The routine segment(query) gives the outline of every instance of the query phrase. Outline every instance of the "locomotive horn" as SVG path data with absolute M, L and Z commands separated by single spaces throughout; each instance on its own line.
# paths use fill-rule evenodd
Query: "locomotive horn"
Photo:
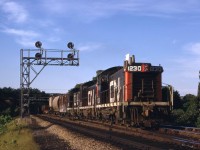
M 35 45 L 37 48 L 41 48 L 42 44 L 40 41 L 37 41 L 35 44 Z

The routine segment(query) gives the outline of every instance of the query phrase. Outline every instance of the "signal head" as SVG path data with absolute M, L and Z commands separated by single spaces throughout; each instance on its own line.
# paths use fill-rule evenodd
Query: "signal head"
M 70 59 L 73 59 L 74 55 L 71 53 L 69 53 L 67 57 Z
M 42 58 L 42 54 L 40 53 L 36 53 L 35 55 L 35 59 L 39 60 L 40 59 Z
M 37 48 L 41 48 L 42 44 L 40 41 L 37 41 L 35 44 L 35 45 Z
M 74 48 L 74 44 L 71 42 L 70 41 L 67 45 L 69 49 L 73 49 Z

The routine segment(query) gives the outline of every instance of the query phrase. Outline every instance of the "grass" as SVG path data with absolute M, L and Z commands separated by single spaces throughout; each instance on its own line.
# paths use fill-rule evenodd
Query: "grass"
M 0 126 L 0 150 L 39 150 L 39 146 L 36 143 L 33 138 L 31 129 L 29 128 L 26 120 L 20 119 L 16 119 L 11 121 L 10 122 Z

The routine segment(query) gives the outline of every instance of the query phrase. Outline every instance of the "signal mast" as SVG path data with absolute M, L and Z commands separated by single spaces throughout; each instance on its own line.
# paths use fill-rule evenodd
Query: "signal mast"
M 52 65 L 53 66 L 79 66 L 79 50 L 74 49 L 74 44 L 71 42 L 68 43 L 67 46 L 70 50 L 50 49 L 46 49 L 42 48 L 42 43 L 38 40 L 35 44 L 35 45 L 37 49 L 21 49 L 20 52 L 20 87 L 21 91 L 20 108 L 20 114 L 21 118 L 25 117 L 30 115 L 29 109 L 30 99 L 29 95 L 30 93 L 30 87 L 33 82 L 46 66 Z M 35 67 L 37 66 L 41 66 L 41 68 L 37 71 Z M 31 79 L 31 73 L 34 73 L 34 75 Z

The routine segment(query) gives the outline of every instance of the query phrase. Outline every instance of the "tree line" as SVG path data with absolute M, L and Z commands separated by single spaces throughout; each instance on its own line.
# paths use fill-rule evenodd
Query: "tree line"
M 186 96 L 181 97 L 178 91 L 173 91 L 174 99 L 174 104 L 173 109 L 171 113 L 170 119 L 172 124 L 182 126 L 200 127 L 200 98 L 197 96 L 190 94 L 184 95 Z M 16 89 L 9 87 L 3 87 L 5 88 L 0 88 L 0 115 L 3 115 L 8 114 L 11 116 L 15 116 L 19 115 L 20 105 L 20 94 L 21 90 L 20 89 Z M 41 91 L 37 89 L 30 89 L 30 97 L 40 98 L 41 97 L 47 97 L 50 95 L 42 91 Z M 169 98 L 168 89 L 163 87 L 162 91 L 163 99 L 167 99 Z
M 19 115 L 20 107 L 21 92 L 20 88 L 16 89 L 9 87 L 2 87 L 4 88 L 0 88 L 0 115 L 9 115 L 13 117 Z M 49 97 L 49 94 L 48 94 L 43 91 L 38 90 L 40 89 L 32 89 L 31 87 L 30 92 L 30 97 L 38 98 L 43 97 Z
M 185 96 L 181 97 L 178 91 L 173 91 L 173 109 L 170 116 L 170 122 L 174 125 L 181 126 L 196 127 L 200 127 L 200 97 L 192 94 L 186 94 Z M 168 96 L 169 97 L 168 89 L 166 87 L 162 89 L 163 100 L 164 98 L 165 100 Z

